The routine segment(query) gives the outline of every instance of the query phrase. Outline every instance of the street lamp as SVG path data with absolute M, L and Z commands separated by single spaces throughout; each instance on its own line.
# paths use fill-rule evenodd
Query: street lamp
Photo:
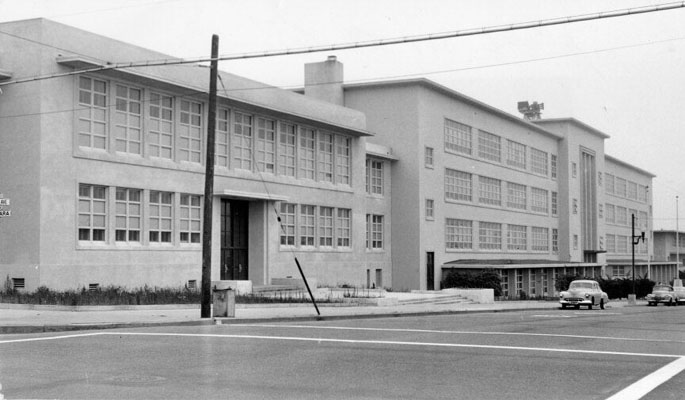
M 631 226 L 632 228 L 631 233 L 632 255 L 632 281 L 633 279 L 632 285 L 633 293 L 636 297 L 635 270 L 635 245 L 639 244 L 640 240 L 645 241 L 645 231 L 641 232 L 641 235 L 635 235 L 635 221 L 636 219 L 635 214 L 631 214 Z

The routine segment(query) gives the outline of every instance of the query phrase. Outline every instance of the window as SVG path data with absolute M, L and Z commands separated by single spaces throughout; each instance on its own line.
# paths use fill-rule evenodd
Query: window
M 432 199 L 426 199 L 425 202 L 425 218 L 429 220 L 433 220 L 434 218 L 434 200 Z
M 319 207 L 319 246 L 324 247 L 333 247 L 333 207 Z
M 632 200 L 637 200 L 638 198 L 638 188 L 637 183 L 630 181 L 627 184 L 627 197 Z
M 366 162 L 367 168 L 367 177 L 366 181 L 367 189 L 367 193 L 372 194 L 383 195 L 383 162 L 369 159 L 368 158 Z
M 572 178 L 576 178 L 577 174 L 577 164 L 574 162 L 571 163 L 572 169 Z
M 527 227 L 520 225 L 508 225 L 507 230 L 507 246 L 508 250 L 514 250 L 525 251 L 527 248 Z
M 196 163 L 200 163 L 202 146 L 202 136 L 204 131 L 202 123 L 202 107 L 200 103 L 185 100 L 181 100 L 180 105 L 180 116 L 178 144 L 180 161 L 186 161 Z
M 605 175 L 606 183 L 605 190 L 607 194 L 614 194 L 615 192 L 615 179 L 614 175 L 607 173 Z
M 445 178 L 445 195 L 447 200 L 472 201 L 472 174 L 456 170 L 446 169 Z
M 647 231 L 648 229 L 648 216 L 647 212 L 640 211 L 639 214 L 638 223 L 639 221 L 638 226 L 640 231 Z
M 578 199 L 574 199 L 576 198 L 572 199 L 572 213 L 574 214 L 578 214 Z
M 305 128 L 300 128 L 300 134 L 298 151 L 299 171 L 299 178 L 315 180 L 315 146 L 316 130 Z
M 337 135 L 335 136 L 336 148 L 336 183 L 346 185 L 350 185 L 351 150 L 351 139 L 345 136 Z
M 527 204 L 526 186 L 510 182 L 507 182 L 507 207 L 522 210 L 526 210 Z
M 612 223 L 612 224 L 616 222 L 615 217 L 615 206 L 611 204 L 606 204 L 606 222 L 608 223 Z
M 180 236 L 179 238 L 181 243 L 200 243 L 201 235 L 201 197 L 197 195 L 182 194 L 180 197 Z
M 148 134 L 148 140 L 150 156 L 159 158 L 172 159 L 173 155 L 174 134 L 173 97 L 152 92 L 150 96 L 149 107 L 149 116 L 150 126 Z
M 256 158 L 258 172 L 275 173 L 275 150 L 276 123 L 275 121 L 263 118 L 257 118 Z
M 555 180 L 557 179 L 557 155 L 551 153 L 550 158 L 550 162 L 551 178 Z M 601 183 L 601 178 L 600 181 Z
M 627 183 L 625 179 L 617 177 L 616 176 L 615 195 L 625 198 L 626 196 Z
M 520 169 L 526 169 L 526 146 L 520 143 L 509 140 L 507 142 L 507 165 Z
M 627 210 L 625 207 L 617 206 L 616 209 L 616 223 L 620 225 L 628 225 L 628 221 Z
M 322 133 L 319 135 L 318 148 L 318 178 L 320 181 L 333 182 L 333 135 L 326 133 Z
M 149 241 L 152 243 L 171 243 L 172 238 L 173 194 L 169 192 L 151 191 L 149 198 Z
M 122 188 L 116 188 L 116 195 L 115 235 L 116 242 L 140 242 L 141 236 L 141 213 L 142 209 L 141 198 L 141 190 Z
M 236 169 L 252 170 L 252 116 L 237 112 L 235 112 L 234 115 L 233 150 L 233 167 Z
M 639 185 L 638 187 L 637 196 L 637 200 L 641 202 L 645 202 L 647 201 L 647 197 L 648 187 L 643 185 Z
M 424 162 L 426 167 L 433 167 L 434 159 L 434 149 L 431 147 L 425 147 L 424 156 Z
M 279 125 L 279 147 L 278 151 L 279 163 L 279 173 L 280 175 L 295 177 L 296 155 L 296 129 L 294 125 L 281 122 Z
M 573 237 L 573 249 L 576 250 L 578 249 L 579 240 L 579 236 L 576 234 L 574 234 Z
M 560 252 L 559 251 L 559 246 L 558 229 L 554 228 L 552 230 L 552 251 L 556 253 Z
M 106 101 L 107 97 L 106 82 L 104 81 L 81 76 L 79 79 L 79 95 L 78 124 L 78 138 L 79 146 L 100 149 L 107 149 L 107 105 Z
M 229 166 L 229 109 L 219 108 L 217 110 L 216 124 L 217 123 L 215 135 L 215 163 L 216 165 L 228 168 Z
M 552 191 L 551 194 L 551 212 L 552 216 L 557 216 L 558 214 L 558 194 L 556 191 Z
M 502 229 L 500 223 L 483 222 L 479 222 L 479 248 L 485 250 L 500 250 L 502 246 Z
M 603 182 L 603 176 L 602 172 L 598 172 L 597 175 L 598 173 L 598 186 L 602 186 Z
M 548 194 L 547 190 L 536 188 L 531 188 L 531 211 L 541 213 L 548 213 Z
M 531 227 L 532 241 L 532 251 L 549 251 L 549 229 L 542 227 Z
M 472 221 L 462 220 L 458 219 L 446 218 L 446 249 L 473 249 L 473 232 Z
M 478 150 L 478 154 L 480 158 L 488 160 L 497 162 L 501 162 L 501 139 L 499 136 L 483 131 L 479 131 L 478 142 L 479 143 Z
M 617 235 L 616 238 L 616 252 L 620 254 L 626 254 L 629 252 L 628 249 L 628 236 L 621 235 Z
M 484 204 L 501 206 L 501 181 L 497 179 L 480 176 L 478 179 L 479 181 L 479 203 Z
M 534 173 L 546 176 L 548 175 L 548 161 L 547 152 L 546 152 L 533 148 L 530 149 L 531 161 L 531 171 Z
M 445 118 L 445 150 L 449 152 L 453 152 L 470 155 L 472 154 L 472 138 L 471 127 Z
M 295 246 L 295 235 L 296 205 L 288 203 L 281 203 L 280 210 L 280 217 L 281 229 L 280 244 L 288 246 Z
M 300 221 L 299 228 L 300 246 L 315 246 L 315 206 L 309 205 L 300 205 Z
M 114 123 L 115 129 L 115 139 L 116 151 L 120 152 L 140 155 L 142 148 L 142 121 L 141 90 L 121 85 L 116 85 L 116 96 L 115 119 Z
M 337 209 L 336 232 L 337 230 L 337 247 L 351 247 L 351 209 Z
M 599 204 L 598 207 L 598 218 L 601 219 L 603 218 L 604 210 L 603 204 Z
M 106 196 L 107 192 L 106 187 L 82 184 L 79 187 L 78 218 L 78 235 L 80 241 L 104 242 L 106 238 L 107 200 Z
M 383 232 L 384 234 L 383 225 L 383 215 L 367 215 L 367 249 L 375 249 L 373 250 L 383 249 Z

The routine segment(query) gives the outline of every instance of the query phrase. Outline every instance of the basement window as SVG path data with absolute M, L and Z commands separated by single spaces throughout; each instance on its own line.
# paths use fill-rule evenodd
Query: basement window
M 13 289 L 24 289 L 25 287 L 25 278 L 12 278 L 12 285 Z
M 99 283 L 93 283 L 89 284 L 89 291 L 94 292 L 94 291 L 98 291 L 100 287 Z
M 197 281 L 195 280 L 188 280 L 187 285 L 187 289 L 192 290 L 198 289 L 197 288 Z

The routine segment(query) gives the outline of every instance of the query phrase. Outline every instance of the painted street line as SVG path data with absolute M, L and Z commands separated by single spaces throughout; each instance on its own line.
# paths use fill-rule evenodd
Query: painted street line
M 41 337 L 20 339 L 0 340 L 0 344 L 9 343 L 34 342 L 32 341 L 44 341 L 64 339 L 69 339 L 83 337 L 96 336 L 104 334 L 100 332 L 95 332 L 97 333 L 92 333 L 78 334 L 58 336 L 46 337 Z
M 660 385 L 666 382 L 678 374 L 685 370 L 685 357 L 676 360 L 657 370 L 636 382 L 610 397 L 606 400 L 638 400 L 653 390 Z
M 333 330 L 352 330 L 363 331 L 396 332 L 421 333 L 458 334 L 493 335 L 555 337 L 585 339 L 615 340 L 622 341 L 654 342 L 677 343 L 685 343 L 685 340 L 657 339 L 646 339 L 618 337 L 560 334 L 531 333 L 505 332 L 462 331 L 442 330 L 409 329 L 393 328 L 374 328 L 352 327 L 325 326 L 305 325 L 287 325 L 265 324 L 230 324 L 221 326 L 230 327 L 254 327 L 277 328 L 283 328 Z

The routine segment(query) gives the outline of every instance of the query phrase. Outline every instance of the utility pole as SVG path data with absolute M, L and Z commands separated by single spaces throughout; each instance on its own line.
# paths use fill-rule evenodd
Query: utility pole
M 215 152 L 216 111 L 219 37 L 216 34 L 212 36 L 211 51 L 210 74 L 210 82 L 208 108 L 208 120 L 205 164 L 206 162 L 204 199 L 202 262 L 201 301 L 201 318 L 211 318 L 211 266 L 212 236 L 213 196 Z
M 631 214 L 631 234 L 632 256 L 632 290 L 633 294 L 637 297 L 636 289 L 635 276 L 635 247 L 642 239 L 643 243 L 645 239 L 645 232 L 643 231 L 641 235 L 635 236 L 635 221 L 636 219 L 635 214 Z

